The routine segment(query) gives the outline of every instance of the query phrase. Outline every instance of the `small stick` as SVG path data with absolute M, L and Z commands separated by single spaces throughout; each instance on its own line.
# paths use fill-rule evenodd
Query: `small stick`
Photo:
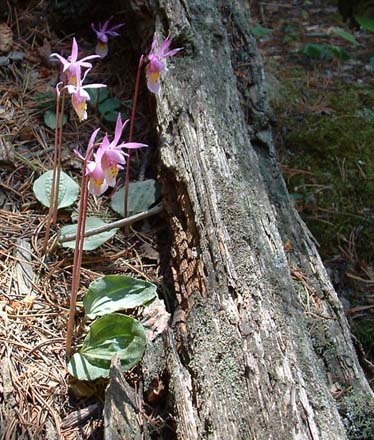
M 133 135 L 134 123 L 136 112 L 137 102 L 139 91 L 140 76 L 144 58 L 142 54 L 139 60 L 136 79 L 133 100 L 133 104 L 131 117 L 130 122 L 129 138 L 128 142 L 132 142 Z M 128 155 L 126 167 L 126 173 L 124 191 L 124 217 L 126 218 L 128 215 L 128 193 L 129 189 L 130 167 L 131 153 L 131 149 L 128 149 L 127 153 Z M 126 236 L 128 233 L 128 229 L 125 225 L 125 230 Z
M 128 226 L 134 223 L 157 214 L 161 213 L 164 209 L 162 204 L 160 204 L 148 210 L 129 217 L 94 228 L 88 230 L 84 233 L 84 237 L 90 237 L 98 234 L 104 232 L 108 231 L 115 228 L 120 228 L 124 226 Z M 77 233 L 73 234 L 67 234 L 63 235 L 58 239 L 58 243 L 63 243 L 75 240 L 77 236 Z

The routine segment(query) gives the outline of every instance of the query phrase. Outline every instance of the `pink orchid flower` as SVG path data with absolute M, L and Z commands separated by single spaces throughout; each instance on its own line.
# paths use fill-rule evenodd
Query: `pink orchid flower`
M 67 85 L 66 88 L 71 96 L 72 105 L 78 117 L 80 122 L 87 119 L 87 101 L 91 99 L 86 89 L 93 88 L 97 88 L 106 87 L 106 84 L 91 84 L 83 85 L 79 80 L 77 85 Z
M 114 187 L 119 170 L 122 169 L 126 161 L 124 156 L 129 156 L 121 150 L 124 148 L 131 149 L 146 147 L 149 146 L 143 143 L 131 142 L 118 144 L 123 130 L 129 121 L 122 122 L 120 113 L 118 113 L 115 130 L 114 138 L 112 142 L 110 142 L 106 134 L 102 142 L 101 147 L 105 150 L 102 156 L 102 162 L 101 164 L 104 171 L 105 178 L 108 185 Z
M 98 55 L 91 55 L 78 60 L 78 45 L 75 38 L 73 38 L 72 49 L 70 54 L 67 59 L 56 53 L 51 54 L 50 57 L 55 57 L 59 59 L 63 66 L 63 72 L 66 73 L 67 84 L 70 85 L 77 86 L 79 81 L 83 81 L 87 74 L 92 68 L 92 64 L 86 61 L 91 59 L 98 58 Z M 83 78 L 81 80 L 81 69 L 82 67 L 86 69 L 85 73 Z
M 96 34 L 97 38 L 97 43 L 95 51 L 97 55 L 103 58 L 108 54 L 108 45 L 109 37 L 118 37 L 120 34 L 116 31 L 121 28 L 125 24 L 118 24 L 108 28 L 110 20 L 114 17 L 110 17 L 101 27 L 101 23 L 99 23 L 99 30 L 96 29 L 93 23 L 91 23 L 91 27 Z
M 100 193 L 99 195 L 104 192 L 108 186 L 105 187 L 105 182 L 104 184 L 105 179 L 103 174 L 101 170 L 96 168 L 96 161 L 88 161 L 87 166 L 85 171 L 90 177 L 88 188 L 91 193 L 95 194 Z M 94 146 L 94 143 L 97 135 L 100 130 L 100 127 L 93 132 L 91 136 L 87 147 L 86 156 L 89 155 Z M 75 149 L 74 152 L 78 157 L 84 161 L 86 159 L 79 152 L 79 151 Z M 104 190 L 101 192 L 96 189 L 98 188 Z M 96 160 L 96 156 L 94 153 L 94 157 Z
M 107 134 L 105 135 L 96 152 L 94 155 L 94 160 L 88 162 L 86 172 L 90 177 L 88 188 L 91 194 L 98 196 L 102 195 L 107 190 L 109 186 L 114 187 L 116 183 L 116 178 L 119 170 L 123 169 L 126 162 L 126 158 L 127 154 L 121 148 L 135 148 L 148 147 L 144 144 L 135 142 L 125 143 L 118 143 L 122 134 L 122 132 L 128 121 L 122 122 L 120 112 L 118 116 L 115 129 L 115 134 L 112 142 L 110 142 Z M 83 159 L 81 155 L 76 151 L 74 152 Z
M 155 49 L 157 42 L 156 38 L 153 40 L 150 51 L 148 55 L 148 63 L 146 67 L 147 86 L 149 90 L 153 93 L 158 93 L 160 89 L 160 73 L 164 70 L 165 66 L 161 60 L 164 58 L 173 56 L 183 48 L 177 48 L 172 50 L 168 50 L 172 41 L 170 34 L 161 44 L 159 48 Z

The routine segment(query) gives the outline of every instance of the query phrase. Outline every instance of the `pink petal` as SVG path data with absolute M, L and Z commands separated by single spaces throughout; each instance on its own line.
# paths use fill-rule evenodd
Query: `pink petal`
M 156 50 L 156 55 L 162 57 L 165 51 L 166 50 L 168 49 L 172 41 L 172 40 L 169 35 L 161 44 L 157 51 Z
M 149 78 L 147 78 L 147 86 L 149 90 L 153 93 L 157 94 L 159 91 L 161 86 L 160 81 L 154 82 Z
M 126 148 L 131 149 L 147 147 L 149 146 L 146 144 L 134 142 L 130 142 L 129 143 L 121 144 Z
M 76 41 L 75 37 L 73 37 L 72 49 L 71 53 L 71 57 L 70 62 L 76 62 L 78 55 L 78 45 Z
M 163 54 L 163 57 L 169 57 L 173 56 L 181 50 L 184 48 L 177 48 L 175 49 L 174 49 L 170 51 Z
M 93 145 L 95 141 L 97 135 L 100 130 L 100 128 L 97 128 L 91 135 L 88 145 L 88 148 L 86 149 L 90 149 Z
M 114 147 L 117 145 L 120 138 L 122 134 L 123 127 L 121 117 L 121 113 L 118 113 L 117 120 L 116 119 L 115 133 L 113 141 L 111 145 Z

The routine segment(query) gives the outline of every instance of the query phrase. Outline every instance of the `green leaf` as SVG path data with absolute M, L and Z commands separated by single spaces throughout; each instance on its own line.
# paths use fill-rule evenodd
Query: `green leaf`
M 93 322 L 81 348 L 79 352 L 75 354 L 69 362 L 68 369 L 71 374 L 81 380 L 93 380 L 99 377 L 108 377 L 110 368 L 111 360 L 114 355 L 118 354 L 123 370 L 128 370 L 138 363 L 143 356 L 146 344 L 146 337 L 144 328 L 137 320 L 121 314 L 113 313 L 105 315 Z
M 102 115 L 103 119 L 108 122 L 116 122 L 118 115 L 118 111 L 114 111 L 112 112 L 108 112 Z M 123 117 L 121 113 L 121 117 L 123 120 Z
M 98 110 L 101 116 L 105 117 L 106 114 L 115 112 L 119 109 L 121 105 L 121 101 L 119 99 L 115 98 L 108 98 L 99 104 Z
M 153 179 L 150 179 L 138 182 L 130 182 L 128 198 L 128 215 L 131 216 L 144 211 L 148 209 L 158 201 L 161 195 L 161 187 L 159 183 Z M 124 215 L 124 188 L 122 187 L 112 196 L 111 206 L 113 210 L 122 216 Z
M 88 104 L 92 107 L 96 107 L 103 101 L 108 98 L 109 94 L 108 88 L 106 87 L 103 87 L 99 88 L 89 88 L 85 90 L 88 92 L 90 98 L 88 102 Z
M 63 208 L 67 207 L 71 205 L 75 202 L 78 197 L 79 191 L 79 185 L 68 175 L 61 170 L 60 179 L 58 201 L 58 208 Z M 53 171 L 49 170 L 41 175 L 38 179 L 36 179 L 33 185 L 33 191 L 37 200 L 45 206 L 48 207 L 50 206 L 50 197 L 52 185 Z
M 106 362 L 95 362 L 87 358 L 83 355 L 78 352 L 73 355 L 68 364 L 68 370 L 71 375 L 81 380 L 94 380 L 100 377 L 108 377 L 109 373 L 109 369 Z
M 49 128 L 54 129 L 56 128 L 56 114 L 55 112 L 51 110 L 47 110 L 44 114 L 44 122 Z M 63 116 L 63 120 L 62 125 L 66 125 L 65 124 L 67 121 L 67 117 L 65 113 Z
M 252 26 L 250 30 L 253 36 L 257 38 L 260 38 L 271 33 L 272 33 L 272 29 L 266 28 L 259 25 L 254 25 L 256 26 Z
M 95 280 L 91 283 L 83 300 L 86 316 L 91 319 L 110 313 L 121 310 L 134 308 L 143 305 L 156 297 L 157 286 L 149 282 L 122 275 L 108 275 Z
M 335 28 L 333 32 L 333 34 L 340 37 L 344 39 L 350 43 L 354 45 L 359 45 L 359 44 L 355 37 L 352 33 L 348 32 L 343 29 L 339 28 Z
M 364 30 L 368 30 L 369 31 L 374 32 L 374 21 L 373 19 L 366 16 L 354 16 L 355 19 Z
M 322 58 L 325 50 L 325 45 L 318 43 L 305 43 L 299 50 L 299 52 L 306 56 L 310 58 L 317 59 Z
M 345 61 L 351 58 L 348 52 L 343 48 L 339 46 L 335 45 L 327 45 L 327 47 L 335 57 Z
M 100 246 L 113 237 L 116 233 L 118 229 L 111 229 L 111 230 L 100 233 L 84 239 L 83 250 L 88 251 L 94 250 Z M 88 217 L 86 220 L 85 231 L 100 227 L 106 224 L 104 221 L 99 218 L 93 217 Z M 73 224 L 71 225 L 67 225 L 61 228 L 60 235 L 75 234 L 77 230 L 77 224 Z M 68 248 L 75 249 L 75 240 L 63 243 L 62 244 L 63 247 Z

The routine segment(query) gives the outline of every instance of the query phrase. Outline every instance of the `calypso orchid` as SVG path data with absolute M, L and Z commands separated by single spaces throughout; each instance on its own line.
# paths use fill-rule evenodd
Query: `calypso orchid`
M 105 135 L 96 152 L 94 155 L 94 160 L 87 162 L 86 174 L 90 177 L 88 188 L 91 193 L 97 196 L 101 195 L 107 190 L 109 186 L 114 187 L 116 183 L 116 178 L 118 174 L 119 170 L 123 169 L 126 162 L 126 158 L 127 154 L 121 149 L 128 148 L 132 149 L 137 148 L 148 147 L 144 144 L 135 142 L 119 143 L 122 132 L 128 121 L 122 122 L 120 113 L 119 112 L 117 119 L 113 141 L 110 142 L 107 134 Z M 81 157 L 79 153 L 75 152 Z
M 97 88 L 106 87 L 106 84 L 92 84 L 82 85 L 80 79 L 76 85 L 67 85 L 66 87 L 68 91 L 71 96 L 72 105 L 78 117 L 80 122 L 87 119 L 87 101 L 91 99 L 86 89 L 93 88 Z
M 83 81 L 88 72 L 92 69 L 92 64 L 86 61 L 100 57 L 97 55 L 91 55 L 78 60 L 78 45 L 75 38 L 73 38 L 72 49 L 70 54 L 67 59 L 56 53 L 53 53 L 49 56 L 54 57 L 59 59 L 63 66 L 63 72 L 66 73 L 66 81 L 67 85 L 77 86 L 79 82 Z M 81 69 L 82 67 L 86 69 L 83 77 L 81 80 Z
M 156 48 L 157 40 L 155 39 L 153 40 L 150 51 L 148 55 L 148 63 L 146 67 L 147 86 L 149 90 L 153 93 L 158 93 L 160 89 L 160 73 L 164 70 L 165 66 L 161 60 L 164 58 L 173 56 L 183 48 L 179 48 L 168 50 L 172 41 L 170 34 L 161 44 L 157 50 Z
M 96 34 L 97 38 L 97 43 L 95 51 L 97 55 L 103 58 L 108 54 L 108 45 L 109 37 L 116 37 L 120 35 L 117 30 L 121 28 L 124 24 L 118 24 L 108 28 L 110 20 L 114 17 L 110 17 L 103 25 L 102 27 L 100 22 L 98 31 L 93 23 L 91 23 L 91 27 Z

